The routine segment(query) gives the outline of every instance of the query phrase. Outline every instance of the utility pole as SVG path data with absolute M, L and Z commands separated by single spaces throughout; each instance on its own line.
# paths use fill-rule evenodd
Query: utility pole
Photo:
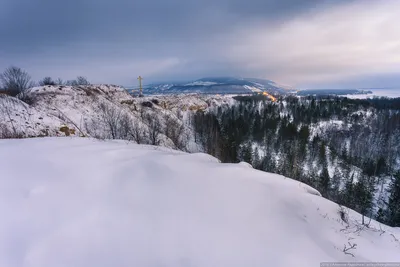
M 139 85 L 140 95 L 138 96 L 142 97 L 143 96 L 142 81 L 143 79 L 140 75 L 137 79 L 139 80 Z

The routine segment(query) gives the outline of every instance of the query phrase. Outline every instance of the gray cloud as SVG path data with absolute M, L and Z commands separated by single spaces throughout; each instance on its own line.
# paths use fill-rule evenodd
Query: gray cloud
M 318 16 L 314 23 L 322 23 L 331 9 L 339 10 L 343 6 L 347 7 L 353 3 L 358 7 L 363 4 L 368 9 L 367 1 L 323 0 L 249 0 L 205 0 L 201 1 L 187 0 L 133 0 L 73 0 L 65 1 L 43 0 L 0 0 L 0 69 L 12 64 L 25 68 L 37 79 L 49 75 L 68 79 L 81 74 L 96 82 L 106 82 L 129 84 L 136 81 L 135 77 L 140 74 L 146 77 L 148 81 L 167 79 L 190 79 L 203 76 L 226 75 L 254 76 L 281 80 L 296 83 L 305 83 L 315 72 L 322 79 L 331 79 L 333 73 L 342 68 L 345 61 L 334 63 L 330 55 L 310 53 L 305 47 L 296 54 L 282 54 L 282 48 L 293 50 L 301 39 L 301 34 L 303 30 L 307 39 L 311 33 L 309 24 L 305 18 Z M 329 48 L 328 42 L 316 40 L 319 49 Z M 286 40 L 285 32 L 295 36 Z M 327 33 L 328 38 L 335 38 L 335 34 Z M 300 61 L 308 62 L 304 68 Z M 321 30 L 314 33 L 321 34 Z
M 0 21 L 0 33 L 6 37 L 1 45 L 9 49 L 28 49 L 27 42 L 34 46 L 42 46 L 58 44 L 91 41 L 111 42 L 120 40 L 145 42 L 152 41 L 185 41 L 192 39 L 200 39 L 226 30 L 235 25 L 258 19 L 271 20 L 303 11 L 311 7 L 315 7 L 320 0 L 297 1 L 299 0 L 281 1 L 275 0 L 271 1 L 259 0 L 248 1 L 236 0 L 222 0 L 218 1 L 210 0 L 197 1 L 189 0 L 137 0 L 133 1 L 127 0 L 110 1 L 106 0 L 73 0 L 65 1 L 43 0 L 2 0 L 0 8 L 4 13 Z

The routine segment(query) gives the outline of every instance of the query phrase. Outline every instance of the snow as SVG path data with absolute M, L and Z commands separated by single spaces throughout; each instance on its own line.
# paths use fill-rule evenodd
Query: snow
M 345 97 L 355 99 L 365 99 L 377 97 L 381 97 L 396 98 L 400 97 L 400 89 L 372 89 L 372 94 L 354 94 L 344 95 Z
M 284 84 L 273 82 L 271 82 L 271 86 L 272 85 L 276 87 L 281 88 L 285 90 L 294 90 L 294 87 Z
M 310 127 L 311 132 L 310 133 L 310 139 L 311 139 L 317 135 L 320 135 L 326 132 L 328 131 L 326 130 L 330 128 L 339 129 L 343 129 L 351 126 L 350 124 L 346 124 L 342 121 L 340 120 L 336 120 L 332 119 L 332 120 L 321 121 L 312 125 L 312 127 Z
M 103 104 L 120 112 L 128 115 L 133 124 L 138 125 L 146 132 L 149 126 L 143 120 L 143 111 L 159 118 L 162 129 L 166 128 L 165 116 L 175 118 L 179 124 L 188 124 L 188 114 L 199 110 L 206 111 L 220 107 L 226 107 L 235 103 L 232 95 L 213 95 L 191 94 L 148 96 L 141 98 L 136 98 L 131 95 L 122 87 L 113 85 L 90 85 L 88 86 L 42 86 L 29 89 L 26 94 L 34 101 L 29 105 L 15 98 L 0 96 L 0 137 L 18 136 L 25 137 L 52 136 L 65 136 L 65 133 L 61 131 L 61 127 L 65 126 L 76 131 L 69 133 L 75 136 L 96 136 L 100 138 L 109 138 L 107 127 L 102 122 L 101 115 L 105 112 L 100 108 Z M 168 147 L 175 147 L 165 135 L 161 134 L 161 145 Z M 187 149 L 192 152 L 199 151 L 195 144 L 191 144 L 191 139 Z M 156 99 L 160 104 L 151 104 L 151 108 L 143 107 L 143 102 L 152 102 Z M 193 136 L 193 130 L 188 126 L 186 126 L 188 136 Z
M 252 91 L 253 92 L 258 92 L 256 93 L 262 92 L 262 90 L 256 87 L 245 85 L 243 87 L 248 90 Z
M 2 131 L 7 131 L 20 133 L 27 137 L 46 135 L 56 135 L 58 126 L 62 125 L 62 121 L 58 118 L 41 111 L 40 109 L 30 106 L 16 98 L 5 96 L 0 96 L 0 137 L 4 134 Z
M 185 86 L 208 86 L 220 84 L 216 82 L 204 81 L 206 82 L 200 81 L 194 81 L 196 82 L 192 82 L 184 85 Z
M 349 226 L 342 222 L 338 213 L 338 205 L 321 197 L 315 189 L 283 176 L 257 171 L 245 164 L 220 164 L 217 159 L 205 154 L 188 154 L 165 148 L 135 145 L 121 141 L 98 141 L 87 138 L 43 138 L 0 141 L 0 267 L 44 267 L 67 266 L 81 267 L 138 266 L 297 266 L 301 267 L 318 266 L 321 261 L 400 261 L 400 244 L 395 238 L 400 239 L 400 230 L 371 222 L 370 228 L 359 229 L 360 214 L 349 210 Z M 349 242 L 358 246 L 350 252 L 355 256 L 345 255 L 342 250 Z

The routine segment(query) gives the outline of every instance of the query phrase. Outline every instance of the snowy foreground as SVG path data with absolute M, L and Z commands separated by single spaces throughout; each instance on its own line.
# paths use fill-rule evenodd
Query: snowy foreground
M 83 138 L 43 138 L 18 140 L 0 140 L 0 267 L 46 267 L 69 266 L 79 267 L 186 266 L 253 266 L 295 266 L 302 267 L 319 266 L 320 261 L 400 261 L 400 231 L 371 221 L 370 228 L 357 228 L 361 219 L 357 213 L 350 211 L 349 226 L 341 220 L 336 204 L 321 197 L 317 191 L 291 179 L 254 170 L 246 164 L 221 164 L 213 157 L 203 154 L 189 154 L 148 146 L 139 146 L 120 141 L 104 142 Z M 348 250 L 354 257 L 343 252 L 344 247 L 348 248 L 356 243 L 356 248 Z

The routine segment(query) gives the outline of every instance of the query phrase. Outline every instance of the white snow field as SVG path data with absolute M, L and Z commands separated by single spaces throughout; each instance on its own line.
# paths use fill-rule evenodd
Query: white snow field
M 350 211 L 348 227 L 339 217 L 338 205 L 321 197 L 317 191 L 296 181 L 277 175 L 254 170 L 247 164 L 221 164 L 213 157 L 203 154 L 188 154 L 158 147 L 134 145 L 121 141 L 98 141 L 86 138 L 42 138 L 15 140 L 0 140 L 0 267 L 129 267 L 138 266 L 189 267 L 236 266 L 251 267 L 282 266 L 311 267 L 327 261 L 400 261 L 400 230 L 382 225 L 372 220 L 369 228 L 356 227 L 361 219 L 358 213 Z M 356 248 L 348 250 L 354 257 L 343 252 L 344 247 L 348 248 L 356 243 Z
M 396 98 L 400 97 L 400 89 L 372 89 L 372 94 L 368 94 L 350 95 L 343 95 L 346 97 L 354 99 L 367 99 L 377 97 Z

